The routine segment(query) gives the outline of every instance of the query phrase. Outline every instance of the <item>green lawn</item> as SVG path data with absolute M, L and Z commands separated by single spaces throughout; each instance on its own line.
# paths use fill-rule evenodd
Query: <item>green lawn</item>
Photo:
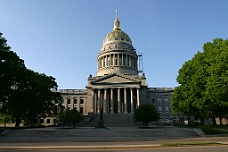
M 218 145 L 221 143 L 213 142 L 180 142 L 176 143 L 165 143 L 161 145 L 163 146 L 165 146 L 168 147 L 166 146 L 170 147 L 185 146 L 198 146 L 213 145 Z
M 214 126 L 208 125 L 203 126 L 199 127 L 207 134 L 209 135 L 218 134 L 228 134 L 228 125 L 214 125 L 216 126 L 212 125 Z

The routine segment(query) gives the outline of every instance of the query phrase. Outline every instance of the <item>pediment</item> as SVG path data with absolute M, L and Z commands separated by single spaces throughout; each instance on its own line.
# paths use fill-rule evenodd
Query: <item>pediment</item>
M 100 78 L 96 80 L 91 82 L 91 84 L 126 84 L 133 83 L 137 83 L 137 84 L 141 82 L 139 81 L 138 80 L 133 78 L 130 76 L 125 75 L 121 74 L 109 74 L 111 75 L 107 75 Z
M 127 83 L 132 82 L 132 81 L 125 78 L 124 78 L 117 76 L 113 76 L 113 77 L 100 81 L 100 83 Z

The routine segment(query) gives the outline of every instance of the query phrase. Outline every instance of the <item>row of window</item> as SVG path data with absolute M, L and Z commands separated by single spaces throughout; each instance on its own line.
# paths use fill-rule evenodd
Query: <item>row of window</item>
M 163 113 L 163 109 L 162 106 L 158 106 L 158 111 L 159 113 Z M 165 109 L 165 113 L 169 113 L 169 106 L 166 106 Z
M 126 43 L 122 43 L 118 42 L 120 43 L 113 45 L 108 45 L 107 47 L 107 44 L 104 48 L 103 46 L 103 51 L 109 50 L 112 49 L 118 49 L 116 48 L 120 49 L 124 49 L 133 50 L 133 47 L 132 46 L 128 44 L 127 46 Z
M 79 112 L 83 114 L 84 110 L 83 112 L 83 107 L 80 107 L 79 110 Z M 77 107 L 72 108 L 75 110 L 78 110 Z M 70 107 L 66 107 L 67 110 L 70 110 Z
M 73 104 L 77 104 L 77 102 L 78 102 L 76 98 L 73 99 Z M 80 104 L 84 104 L 84 102 L 83 98 L 80 98 Z M 67 99 L 67 104 L 71 104 L 71 99 Z
M 160 103 L 162 102 L 162 99 L 161 98 L 157 98 L 157 102 Z M 167 98 L 165 98 L 164 102 L 167 103 L 169 102 L 169 99 Z M 153 97 L 152 102 L 155 103 L 155 99 Z
M 110 55 L 104 56 L 98 59 L 98 69 L 109 66 L 116 65 L 129 66 L 135 68 L 137 68 L 137 59 L 134 57 L 129 55 L 121 54 L 112 54 Z

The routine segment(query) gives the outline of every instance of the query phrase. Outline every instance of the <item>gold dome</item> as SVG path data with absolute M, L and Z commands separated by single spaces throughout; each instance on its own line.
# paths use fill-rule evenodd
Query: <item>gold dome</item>
M 114 22 L 114 27 L 112 31 L 106 35 L 106 36 L 103 41 L 103 45 L 108 44 L 106 43 L 119 42 L 124 42 L 128 43 L 132 45 L 132 42 L 130 38 L 126 33 L 121 30 L 120 26 L 120 22 L 118 18 L 118 13 L 116 10 L 116 18 Z

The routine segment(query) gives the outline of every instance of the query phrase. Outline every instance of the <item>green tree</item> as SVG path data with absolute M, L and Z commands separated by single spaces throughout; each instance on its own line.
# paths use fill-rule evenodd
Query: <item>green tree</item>
M 184 63 L 182 67 L 178 72 L 177 81 L 180 85 L 174 89 L 174 93 L 171 102 L 171 108 L 173 112 L 177 112 L 177 109 L 184 114 L 194 116 L 201 119 L 201 122 L 203 122 L 204 117 L 211 115 L 213 119 L 213 123 L 216 124 L 215 117 L 219 117 L 221 122 L 222 117 L 227 114 L 228 96 L 227 83 L 228 85 L 228 40 L 218 39 L 214 39 L 214 42 L 209 42 L 204 44 L 203 49 L 205 51 L 196 53 L 192 59 Z
M 71 109 L 73 110 L 66 110 L 64 116 L 64 122 L 72 123 L 73 124 L 73 128 L 75 128 L 75 124 L 82 121 L 84 119 L 83 114 L 82 114 L 75 109 Z
M 24 64 L 24 61 L 18 57 L 16 53 L 10 50 L 11 49 L 6 43 L 6 39 L 2 37 L 2 33 L 0 33 L 0 94 L 0 103 L 1 107 L 0 112 L 4 115 L 8 115 L 15 118 L 15 126 L 19 126 L 21 120 L 31 121 L 35 119 L 35 117 L 40 116 L 44 116 L 55 115 L 57 112 L 62 99 L 60 93 L 55 91 L 58 86 L 55 80 L 52 76 L 47 76 L 44 74 L 40 74 L 31 70 L 27 69 Z
M 144 123 L 143 124 L 143 127 L 148 127 L 149 122 L 156 121 L 159 119 L 159 115 L 156 109 L 153 105 L 149 104 L 142 104 L 144 105 L 140 105 L 138 109 L 135 110 L 134 117 L 135 121 L 140 122 Z
M 0 104 L 2 105 L 0 111 L 3 115 L 10 115 L 11 113 L 10 108 L 10 103 L 12 100 L 10 99 L 13 99 L 20 95 L 19 92 L 17 92 L 18 87 L 22 82 L 23 73 L 26 71 L 26 68 L 24 64 L 24 61 L 18 57 L 16 53 L 10 50 L 12 48 L 6 44 L 7 40 L 3 37 L 2 38 L 2 33 L 0 33 L 0 81 Z M 15 103 L 14 107 L 18 107 L 16 106 L 19 104 Z M 19 112 L 18 112 L 16 113 L 21 113 Z

